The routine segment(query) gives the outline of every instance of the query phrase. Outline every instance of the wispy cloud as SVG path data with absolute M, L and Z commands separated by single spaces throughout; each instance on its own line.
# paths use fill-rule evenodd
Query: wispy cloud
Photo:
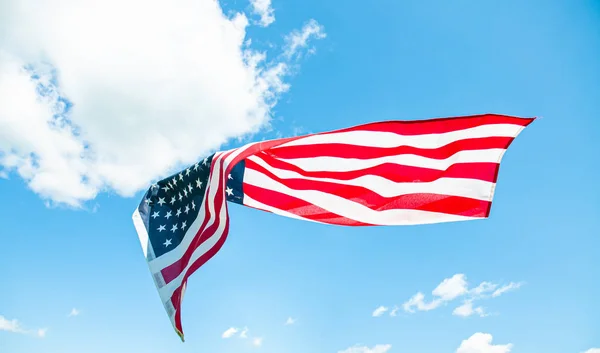
M 233 327 L 231 327 L 224 332 L 223 331 L 222 338 L 229 338 L 235 335 L 239 330 L 240 329 Z
M 80 313 L 80 311 L 78 309 L 74 308 L 73 307 L 71 311 L 68 315 L 68 317 L 74 317 L 79 315 Z
M 263 27 L 267 27 L 275 21 L 274 11 L 271 4 L 271 0 L 250 0 L 251 5 L 254 13 L 260 16 L 260 20 L 259 22 Z
M 415 309 L 421 311 L 429 311 L 435 309 L 443 303 L 440 299 L 435 299 L 426 303 L 424 293 L 418 292 L 412 297 L 402 305 L 403 308 L 406 312 L 413 313 L 415 312 Z
M 37 332 L 38 337 L 42 337 L 41 338 L 45 337 L 48 330 L 47 328 L 42 328 L 44 329 L 38 329 Z
M 288 317 L 288 319 L 286 321 L 284 325 L 292 325 L 296 323 L 296 319 L 292 318 L 293 317 Z
M 344 350 L 338 351 L 338 353 L 384 353 L 388 352 L 391 348 L 391 344 L 379 344 L 372 347 L 355 345 Z
M 479 306 L 474 308 L 472 300 L 466 300 L 462 305 L 458 307 L 453 310 L 453 315 L 458 316 L 464 317 L 468 317 L 474 314 L 476 314 L 480 316 L 480 317 L 484 317 L 488 315 L 482 306 Z
M 474 296 L 480 296 L 493 291 L 498 287 L 498 284 L 497 284 L 490 282 L 485 281 L 475 288 L 474 288 L 469 292 Z
M 319 24 L 315 19 L 311 19 L 303 26 L 301 30 L 295 30 L 285 37 L 286 44 L 284 51 L 284 55 L 290 58 L 297 56 L 300 50 L 307 47 L 310 39 L 322 39 L 326 37 L 326 34 L 323 26 Z M 314 49 L 312 52 L 314 53 Z
M 263 338 L 259 337 L 255 337 L 254 339 L 253 337 L 252 343 L 254 346 L 259 347 L 261 346 L 263 342 Z
M 427 311 L 435 309 L 446 302 L 451 301 L 458 297 L 468 292 L 468 286 L 465 274 L 455 274 L 454 276 L 445 279 L 431 292 L 435 298 L 428 302 L 426 301 L 423 293 L 419 292 L 416 294 L 403 304 L 403 309 L 408 312 L 413 313 L 417 310 L 422 311 Z
M 0 315 L 0 331 L 6 331 L 21 334 L 35 335 L 41 338 L 45 337 L 46 333 L 48 329 L 47 328 L 43 328 L 35 330 L 28 330 L 22 327 L 21 323 L 17 319 L 7 320 L 4 316 Z
M 522 282 L 516 283 L 512 282 L 507 285 L 501 287 L 496 290 L 492 293 L 492 297 L 497 297 L 507 292 L 520 288 L 523 284 Z
M 383 306 L 380 306 L 374 310 L 372 314 L 373 317 L 377 317 L 382 316 L 387 310 L 388 312 L 388 308 Z
M 414 313 L 417 311 L 430 311 L 455 300 L 459 298 L 465 298 L 463 304 L 454 309 L 453 315 L 467 317 L 476 314 L 481 317 L 488 316 L 483 307 L 473 305 L 474 301 L 498 297 L 504 293 L 517 289 L 522 286 L 523 282 L 514 282 L 501 286 L 499 284 L 487 281 L 481 282 L 477 287 L 470 289 L 465 274 L 456 274 L 451 277 L 444 279 L 432 292 L 433 299 L 427 301 L 423 292 L 418 292 L 405 302 L 402 305 L 403 310 L 410 313 Z
M 491 334 L 484 333 L 478 332 L 480 333 L 476 333 L 467 339 L 463 340 L 461 344 L 456 351 L 456 353 L 508 353 L 512 350 L 513 344 L 493 345 L 492 342 L 493 338 Z
M 581 353 L 600 353 L 600 348 L 592 348 L 588 350 L 584 352 Z
M 262 337 L 257 337 L 249 335 L 249 328 L 245 327 L 242 329 L 235 327 L 231 327 L 222 333 L 222 338 L 227 339 L 233 337 L 237 334 L 240 339 L 249 339 L 250 343 L 254 346 L 258 347 L 262 345 L 263 339 Z
M 397 313 L 399 309 L 399 307 L 395 306 L 394 307 L 391 311 L 390 314 L 390 316 L 394 317 L 397 316 Z
M 15 333 L 25 333 L 26 331 L 22 329 L 20 323 L 15 319 L 9 320 L 4 317 L 5 316 L 0 316 L 0 330 L 7 331 Z

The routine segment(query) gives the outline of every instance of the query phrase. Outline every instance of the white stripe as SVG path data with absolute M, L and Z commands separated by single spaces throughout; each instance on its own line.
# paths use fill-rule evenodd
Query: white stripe
M 287 159 L 281 158 L 281 160 L 294 165 L 305 171 L 320 171 L 343 172 L 360 170 L 387 163 L 440 170 L 445 170 L 452 165 L 458 163 L 480 163 L 484 162 L 495 163 L 499 163 L 505 149 L 486 149 L 484 150 L 468 150 L 460 151 L 445 159 L 433 159 L 411 154 L 396 155 L 370 159 L 359 159 L 332 157 L 327 156 L 319 157 L 291 159 Z
M 152 247 L 150 246 L 148 234 L 138 209 L 136 209 L 132 217 L 145 257 L 148 258 L 147 254 L 149 251 L 152 255 L 154 253 Z M 176 329 L 175 319 L 175 315 L 176 311 L 171 302 L 169 301 L 165 301 L 162 297 L 161 300 L 168 314 L 169 319 L 173 327 Z M 159 287 L 155 277 L 152 276 L 157 291 Z M 172 309 L 169 315 L 169 308 Z
M 488 124 L 460 130 L 443 133 L 433 134 L 409 135 L 402 135 L 390 132 L 370 131 L 353 131 L 313 135 L 288 142 L 272 149 L 275 151 L 281 147 L 333 143 L 375 147 L 388 147 L 409 146 L 429 149 L 442 147 L 452 142 L 465 139 L 474 138 L 497 137 L 516 137 L 523 128 L 521 125 L 509 124 Z
M 291 218 L 318 223 L 325 224 L 324 222 L 321 222 L 307 218 L 273 207 L 260 202 L 253 199 L 247 195 L 244 195 L 243 201 L 244 205 L 266 211 L 269 211 L 273 213 Z
M 338 196 L 314 190 L 294 190 L 260 173 L 248 173 L 244 179 L 244 183 L 272 190 L 284 194 L 301 199 L 307 202 L 344 217 L 364 223 L 378 225 L 408 225 L 432 223 L 469 220 L 480 219 L 480 217 L 470 217 L 425 211 L 415 210 L 394 209 L 379 211 L 375 211 L 367 207 L 360 204 Z
M 152 273 L 157 272 L 166 267 L 174 263 L 182 257 L 188 247 L 190 246 L 204 219 L 204 212 L 207 201 L 211 204 L 214 202 L 214 197 L 219 180 L 219 173 L 215 173 L 214 176 L 212 173 L 208 183 L 209 186 L 214 185 L 212 192 L 209 196 L 209 189 L 205 190 L 207 194 L 202 204 L 197 217 L 189 228 L 181 243 L 179 244 L 177 248 L 160 256 L 149 263 Z M 234 158 L 251 146 L 252 146 L 256 143 L 250 143 L 237 149 L 235 149 L 226 159 L 223 169 L 224 171 Z M 213 158 L 213 163 L 215 163 L 217 158 L 224 155 L 230 151 L 218 152 Z M 211 218 L 207 224 L 207 227 L 213 223 L 214 223 L 214 212 L 211 212 Z
M 148 259 L 148 252 L 153 253 L 152 249 L 149 245 L 149 237 L 145 226 L 138 209 L 137 208 L 132 216 L 133 223 L 137 233 L 145 258 Z
M 271 167 L 263 160 L 256 156 L 247 158 L 268 170 L 281 179 L 299 179 L 357 186 L 366 188 L 384 197 L 392 197 L 409 194 L 422 193 L 428 193 L 443 194 L 453 196 L 466 197 L 475 199 L 489 201 L 494 183 L 475 179 L 459 178 L 442 178 L 429 182 L 395 182 L 380 176 L 367 174 L 353 179 L 346 180 L 342 180 L 330 178 L 320 178 L 304 176 L 296 172 Z M 261 173 L 252 169 L 247 166 L 245 173 Z

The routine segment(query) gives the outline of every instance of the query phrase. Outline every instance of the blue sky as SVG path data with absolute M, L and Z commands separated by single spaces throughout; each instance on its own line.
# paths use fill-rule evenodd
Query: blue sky
M 289 33 L 314 17 L 327 35 L 313 42 L 295 62 L 285 61 L 294 72 L 285 79 L 290 86 L 272 109 L 272 125 L 245 139 L 258 139 L 329 130 L 380 120 L 417 119 L 486 113 L 541 117 L 519 135 L 503 159 L 490 219 L 479 221 L 408 227 L 347 228 L 306 223 L 234 205 L 230 205 L 231 229 L 223 250 L 191 277 L 182 310 L 186 341 L 182 345 L 169 323 L 152 282 L 130 217 L 143 193 L 139 189 L 127 196 L 123 184 L 103 185 L 97 195 L 85 196 L 82 210 L 48 202 L 50 193 L 6 163 L 0 183 L 1 252 L 0 265 L 4 283 L 0 292 L 0 351 L 10 353 L 33 352 L 243 352 L 452 353 L 477 332 L 493 335 L 493 345 L 510 345 L 510 353 L 581 353 L 600 345 L 599 263 L 598 259 L 600 214 L 598 118 L 600 114 L 600 4 L 596 1 L 378 1 L 374 2 L 273 0 L 275 21 L 267 27 L 252 23 L 245 34 L 257 48 L 277 51 Z M 420 291 L 428 302 L 434 299 L 432 292 L 443 280 L 463 273 L 470 290 L 487 281 L 498 285 L 520 284 L 519 288 L 495 297 L 473 301 L 491 315 L 462 317 L 452 314 L 466 296 L 447 301 L 432 310 L 409 313 L 401 306 Z M 256 19 L 246 1 L 222 2 L 225 14 L 241 11 Z M 464 350 L 458 353 L 509 352 L 501 347 L 494 350 Z M 209 147 L 228 148 L 243 143 L 231 138 L 224 144 Z M 221 337 L 231 326 L 240 330 L 230 338 Z M 373 313 L 381 305 L 390 309 L 376 318 Z M 396 316 L 388 315 L 395 305 L 399 308 Z M 246 326 L 248 339 L 238 337 Z M 0 133 L 0 153 L 6 148 Z M 37 329 L 48 329 L 40 338 Z M 289 316 L 296 322 L 285 326 Z M 75 307 L 79 315 L 68 316 Z

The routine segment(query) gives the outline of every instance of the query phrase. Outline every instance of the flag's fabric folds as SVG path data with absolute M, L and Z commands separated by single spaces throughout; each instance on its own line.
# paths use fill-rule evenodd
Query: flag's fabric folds
M 481 219 L 489 215 L 502 156 L 513 140 L 534 119 L 489 114 L 473 116 L 411 121 L 392 121 L 373 123 L 335 131 L 249 144 L 232 150 L 217 152 L 194 165 L 151 186 L 132 216 L 147 262 L 165 308 L 174 327 L 182 339 L 181 308 L 182 299 L 188 277 L 211 258 L 221 248 L 227 236 L 229 224 L 227 201 L 302 220 L 346 226 L 409 225 Z

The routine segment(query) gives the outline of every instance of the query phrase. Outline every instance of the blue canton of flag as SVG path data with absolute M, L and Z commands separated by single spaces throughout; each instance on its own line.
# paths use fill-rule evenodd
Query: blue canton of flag
M 176 174 L 170 176 L 151 186 L 140 203 L 138 209 L 148 234 L 149 251 L 147 255 L 148 260 L 159 257 L 175 248 L 179 245 L 186 234 L 187 229 L 196 219 L 205 195 L 210 173 L 211 166 L 214 154 Z M 227 201 L 243 204 L 243 178 L 245 163 L 241 160 L 231 171 L 227 177 L 227 182 L 225 191 Z

